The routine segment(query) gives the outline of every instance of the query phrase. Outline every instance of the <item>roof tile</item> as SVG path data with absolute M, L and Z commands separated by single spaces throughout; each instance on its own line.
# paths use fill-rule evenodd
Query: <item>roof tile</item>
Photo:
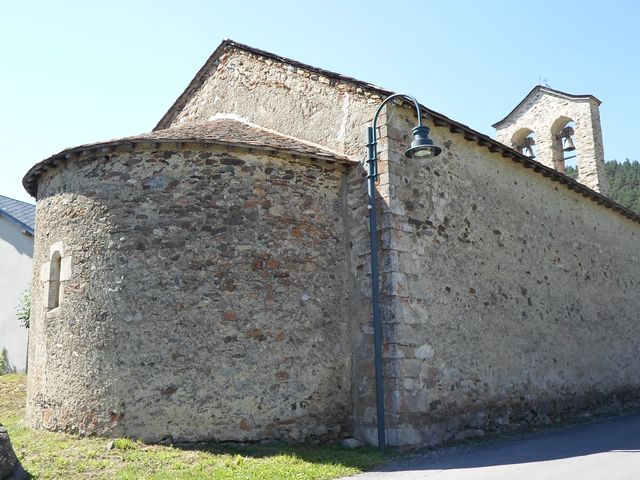
M 280 133 L 243 120 L 238 117 L 230 115 L 226 116 L 222 115 L 213 118 L 207 123 L 191 124 L 154 131 L 144 134 L 121 139 L 122 141 L 149 140 L 162 140 L 181 141 L 185 140 L 206 141 L 217 143 L 235 144 L 259 148 L 271 148 L 290 151 L 314 156 L 329 157 L 347 162 L 351 162 L 347 157 L 323 146 Z
M 33 166 L 23 178 L 23 185 L 31 195 L 36 196 L 38 179 L 42 172 L 54 168 L 73 154 L 82 154 L 99 150 L 103 148 L 122 146 L 129 146 L 151 142 L 166 143 L 205 143 L 266 150 L 271 150 L 349 165 L 357 163 L 345 156 L 323 146 L 280 133 L 245 121 L 233 115 L 222 115 L 213 117 L 209 122 L 197 124 L 190 124 L 92 144 L 87 144 L 67 149 L 40 162 Z
M 3 214 L 11 220 L 19 224 L 32 235 L 34 231 L 35 221 L 35 205 L 24 202 L 0 195 L 0 214 Z

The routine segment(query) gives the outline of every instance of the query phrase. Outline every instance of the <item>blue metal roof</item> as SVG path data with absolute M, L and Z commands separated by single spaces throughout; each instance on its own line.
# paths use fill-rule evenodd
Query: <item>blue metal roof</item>
M 0 195 L 0 214 L 20 225 L 24 230 L 33 236 L 35 224 L 35 205 L 24 202 Z

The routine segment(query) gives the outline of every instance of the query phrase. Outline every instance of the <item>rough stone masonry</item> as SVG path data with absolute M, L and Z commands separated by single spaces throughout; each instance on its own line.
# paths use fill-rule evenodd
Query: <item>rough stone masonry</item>
M 346 266 L 342 206 L 346 187 L 339 163 L 297 158 L 226 146 L 178 146 L 175 141 L 158 145 L 143 139 L 133 148 L 124 144 L 105 160 L 83 155 L 39 181 L 39 239 L 34 262 L 47 268 L 55 251 L 70 261 L 71 273 L 61 278 L 59 307 L 51 308 L 48 285 L 34 292 L 33 304 L 41 307 L 35 313 L 33 353 L 29 379 L 29 418 L 33 425 L 74 431 L 139 437 L 149 440 L 189 441 L 210 438 L 241 440 L 281 437 L 299 440 L 313 436 L 335 436 L 347 429 L 350 398 L 350 344 L 345 319 Z M 211 122 L 213 135 L 225 128 L 238 128 L 233 120 Z
M 535 134 L 536 159 L 543 164 L 560 171 L 564 173 L 565 169 L 560 133 L 563 127 L 571 123 L 575 123 L 576 162 L 578 169 L 578 181 L 597 191 L 606 195 L 608 190 L 604 159 L 604 152 L 599 110 L 600 100 L 591 95 L 570 95 L 538 84 L 509 115 L 494 125 L 497 131 L 497 139 L 505 144 L 516 148 L 526 135 Z
M 34 427 L 160 441 L 341 438 L 350 435 L 375 443 L 375 407 L 366 196 L 363 174 L 364 132 L 386 90 L 225 40 L 151 134 L 65 150 L 30 169 L 23 183 L 38 200 L 34 263 L 34 308 L 29 356 L 28 419 Z M 388 442 L 393 445 L 422 445 L 569 416 L 601 408 L 613 410 L 640 397 L 639 216 L 566 176 L 431 110 L 427 122 L 444 153 L 424 165 L 402 155 L 416 117 L 403 103 L 388 106 L 379 129 L 381 273 Z

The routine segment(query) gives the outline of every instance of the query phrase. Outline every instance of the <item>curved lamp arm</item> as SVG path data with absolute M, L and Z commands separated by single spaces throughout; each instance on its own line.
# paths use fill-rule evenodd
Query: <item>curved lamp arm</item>
M 422 118 L 420 106 L 416 99 L 412 96 L 400 93 L 396 93 L 389 96 L 380 104 L 375 113 L 370 127 L 368 127 L 368 139 L 369 157 L 366 162 L 374 162 L 374 176 L 377 177 L 377 146 L 376 133 L 378 117 L 384 107 L 392 100 L 399 98 L 407 99 L 413 103 L 416 109 L 418 121 L 417 127 L 422 127 Z
M 401 97 L 410 100 L 414 105 L 416 109 L 418 121 L 418 126 L 422 125 L 421 111 L 420 106 L 416 99 L 412 96 L 405 94 L 400 93 L 396 93 L 391 95 L 384 100 L 379 106 L 374 116 L 372 124 L 374 129 L 376 128 L 377 122 L 378 117 L 383 107 L 390 101 L 396 98 L 400 98 Z

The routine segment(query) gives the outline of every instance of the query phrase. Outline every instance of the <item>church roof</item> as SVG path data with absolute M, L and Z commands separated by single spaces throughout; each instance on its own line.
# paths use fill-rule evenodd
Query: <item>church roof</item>
M 208 141 L 218 144 L 225 144 L 266 149 L 272 149 L 311 156 L 350 164 L 354 162 L 343 155 L 323 146 L 291 136 L 254 124 L 234 115 L 218 115 L 211 118 L 209 122 L 197 124 L 188 124 L 161 130 L 155 130 L 149 133 L 123 139 L 121 140 L 143 140 L 147 139 L 160 140 L 181 140 Z
M 220 132 L 231 134 L 214 140 L 216 134 L 212 131 L 200 138 L 207 126 L 188 125 L 175 128 L 167 128 L 178 113 L 203 84 L 209 75 L 215 68 L 220 57 L 229 50 L 236 49 L 309 71 L 339 82 L 347 82 L 384 98 L 395 93 L 369 83 L 302 63 L 297 61 L 226 39 L 216 49 L 183 92 L 165 114 L 151 133 L 67 149 L 37 164 L 29 170 L 23 179 L 23 184 L 28 193 L 36 197 L 38 177 L 45 171 L 75 156 L 79 156 L 89 151 L 108 150 L 114 146 L 128 145 L 132 146 L 152 142 L 158 143 L 195 142 L 239 146 L 277 150 L 347 164 L 357 163 L 344 156 L 324 147 L 249 124 L 253 128 L 261 129 L 252 133 L 263 135 L 266 131 L 279 136 L 272 145 L 267 137 L 260 142 L 253 134 L 244 139 L 240 138 L 241 130 L 225 129 L 219 124 Z M 432 110 L 420 105 L 421 111 L 430 116 L 435 126 L 448 128 L 452 133 L 462 135 L 463 139 L 487 148 L 490 152 L 499 154 L 554 181 L 558 182 L 588 198 L 633 220 L 640 223 L 640 215 L 565 175 L 532 159 L 488 136 Z M 590 95 L 571 95 L 548 87 L 536 86 L 523 101 L 539 89 L 551 94 L 577 99 L 592 99 L 600 103 L 598 99 Z M 310 144 L 316 153 L 292 150 L 294 148 L 308 149 Z M 289 141 L 295 141 L 295 147 Z
M 35 205 L 24 202 L 0 195 L 0 216 L 3 216 L 8 219 L 17 224 L 29 234 L 33 235 L 35 223 Z
M 610 208 L 635 221 L 640 222 L 640 215 L 565 175 L 532 159 L 492 138 L 475 130 L 444 115 L 420 105 L 421 110 L 431 118 L 436 126 L 448 128 L 452 133 L 461 134 L 466 141 L 473 142 L 520 164 L 525 168 L 530 168 L 540 174 L 560 183 L 605 207 Z M 237 49 L 308 71 L 335 81 L 351 83 L 369 92 L 377 94 L 384 98 L 393 94 L 393 92 L 360 80 L 316 67 L 243 44 L 226 38 L 215 50 L 187 87 L 157 124 L 154 131 L 166 128 L 180 111 L 205 82 L 208 76 L 215 70 L 217 63 L 222 55 L 229 50 Z M 536 86 L 519 105 L 536 92 L 541 91 L 554 95 L 574 99 L 592 99 L 601 104 L 600 100 L 591 95 L 573 95 L 543 86 Z
M 164 129 L 168 127 L 173 119 L 203 84 L 215 68 L 220 58 L 225 52 L 235 49 L 244 51 L 261 57 L 266 58 L 298 68 L 341 82 L 351 83 L 369 92 L 377 94 L 383 98 L 391 95 L 395 92 L 358 79 L 320 68 L 292 59 L 259 49 L 228 39 L 224 39 L 197 73 L 183 92 L 155 126 L 154 130 Z M 463 124 L 420 104 L 421 110 L 431 117 L 437 126 L 448 126 L 456 133 L 468 132 L 494 143 L 502 145 L 488 136 L 478 132 Z M 406 100 L 398 99 L 398 103 Z
M 516 105 L 504 118 L 492 125 L 495 128 L 497 128 L 511 118 L 514 113 L 531 98 L 539 92 L 546 93 L 561 98 L 573 100 L 592 100 L 596 102 L 598 106 L 602 103 L 599 99 L 592 95 L 587 94 L 583 95 L 576 95 L 567 93 L 559 90 L 553 89 L 547 86 L 537 85 L 525 96 L 523 100 Z
M 106 153 L 117 147 L 127 147 L 133 149 L 141 145 L 179 144 L 218 145 L 253 149 L 270 152 L 280 152 L 334 163 L 351 164 L 356 163 L 345 156 L 323 146 L 280 133 L 245 121 L 238 117 L 230 115 L 213 116 L 209 122 L 157 130 L 147 133 L 91 144 L 82 145 L 64 150 L 34 165 L 23 178 L 23 186 L 32 196 L 36 196 L 38 179 L 43 172 L 75 157 L 99 152 Z

